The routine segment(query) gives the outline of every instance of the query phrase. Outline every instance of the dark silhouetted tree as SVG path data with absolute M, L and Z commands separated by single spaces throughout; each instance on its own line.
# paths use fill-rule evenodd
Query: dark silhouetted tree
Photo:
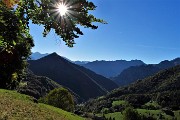
M 3 88 L 14 89 L 20 80 L 22 76 L 23 71 L 27 63 L 26 64 L 26 60 L 30 54 L 30 49 L 34 46 L 32 38 L 28 32 L 27 31 L 27 30 L 22 27 L 23 25 L 21 21 L 15 14 L 15 12 L 9 9 L 1 2 L 0 3 L 0 88 Z

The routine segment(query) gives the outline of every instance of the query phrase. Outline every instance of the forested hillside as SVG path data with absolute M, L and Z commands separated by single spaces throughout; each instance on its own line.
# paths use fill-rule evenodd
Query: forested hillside
M 23 94 L 25 94 L 33 97 L 37 99 L 41 98 L 39 97 L 44 97 L 46 95 L 52 90 L 56 88 L 60 88 L 61 87 L 65 88 L 65 87 L 48 78 L 49 77 L 42 76 L 38 76 L 33 73 L 33 72 L 28 69 L 26 71 L 26 75 L 24 79 L 21 81 L 20 85 L 17 89 L 17 91 Z M 73 95 L 75 103 L 81 102 L 82 100 L 83 99 L 71 90 L 67 88 L 69 92 Z
M 143 106 L 147 103 L 151 101 L 155 101 L 160 107 L 161 108 L 170 108 L 174 110 L 179 110 L 180 108 L 180 102 L 179 104 L 180 98 L 180 66 L 176 66 L 167 70 L 164 70 L 160 72 L 155 75 L 142 80 L 136 81 L 135 83 L 131 84 L 128 86 L 116 89 L 104 96 L 97 99 L 92 100 L 86 103 L 84 108 L 85 110 L 90 112 L 94 111 L 98 113 L 99 112 L 104 108 L 113 109 L 114 109 L 112 105 L 113 101 L 126 101 L 136 108 L 143 108 Z M 159 109 L 160 108 L 155 108 L 155 109 Z

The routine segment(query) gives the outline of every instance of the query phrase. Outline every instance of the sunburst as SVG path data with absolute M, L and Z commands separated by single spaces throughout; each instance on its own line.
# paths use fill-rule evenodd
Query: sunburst
M 52 0 L 51 7 L 52 8 L 54 9 L 50 9 L 51 14 L 56 17 L 59 17 L 56 19 L 60 19 L 60 18 L 69 16 L 72 12 L 73 13 L 72 9 L 70 8 L 75 7 L 71 4 L 74 4 L 68 0 L 54 0 L 53 2 Z
M 45 9 L 47 12 L 47 17 L 49 17 L 48 19 L 52 21 L 49 24 L 48 22 L 48 26 L 50 26 L 56 30 L 55 32 L 60 35 L 63 39 L 69 46 L 74 44 L 74 38 L 78 38 L 79 37 L 78 34 L 83 35 L 82 31 L 78 28 L 78 25 L 82 24 L 82 25 L 86 24 L 83 19 L 83 17 L 86 13 L 85 4 L 88 4 L 83 0 L 50 0 L 50 2 Z
M 54 21 L 55 19 L 57 23 L 60 24 L 60 25 L 63 30 L 72 29 L 72 22 L 76 22 L 77 19 L 79 19 L 79 14 L 80 14 L 79 10 L 80 11 L 82 7 L 82 3 L 80 2 L 69 0 L 53 0 L 50 6 L 51 6 L 50 12 L 50 16 L 55 18 Z
M 57 9 L 61 16 L 64 16 L 68 11 L 68 7 L 63 3 L 61 3 L 57 5 Z

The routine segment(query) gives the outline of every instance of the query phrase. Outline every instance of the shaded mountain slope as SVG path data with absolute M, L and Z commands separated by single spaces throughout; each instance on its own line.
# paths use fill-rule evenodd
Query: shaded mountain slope
M 138 60 L 127 61 L 123 60 L 118 60 L 114 61 L 97 61 L 86 63 L 88 64 L 83 64 L 82 66 L 91 70 L 98 74 L 99 74 L 108 78 L 116 76 L 120 73 L 125 69 L 131 66 L 138 66 L 144 64 L 142 61 Z
M 180 58 L 177 58 L 171 61 L 166 60 L 161 62 L 158 64 L 150 65 L 146 65 L 136 66 L 130 67 L 121 72 L 117 77 L 112 78 L 112 80 L 113 80 L 120 86 L 128 85 L 129 84 L 139 79 L 143 79 L 152 75 L 153 75 L 161 70 L 163 70 L 180 64 Z
M 85 100 L 98 96 L 103 95 L 109 91 L 117 87 L 117 85 L 112 81 L 102 76 L 98 75 L 91 71 L 85 68 L 72 63 L 63 58 L 55 53 L 53 53 L 49 55 L 38 60 L 32 61 L 34 60 L 29 61 L 30 65 L 29 64 L 29 69 L 33 71 L 35 74 L 43 76 L 46 76 L 52 79 L 58 83 L 66 87 L 67 87 L 76 93 Z
M 49 77 L 42 76 L 38 76 L 33 73 L 33 72 L 28 69 L 26 71 L 26 75 L 25 80 L 24 78 L 21 84 L 19 88 L 18 86 L 18 92 L 31 96 L 37 99 L 41 98 L 39 97 L 44 97 L 46 95 L 52 90 L 56 88 L 62 87 L 66 88 L 65 87 L 48 78 Z M 75 103 L 81 102 L 83 100 L 78 95 L 71 90 L 67 88 L 65 89 L 68 89 L 71 94 L 73 95 Z
M 165 70 L 161 71 L 153 76 L 151 76 L 142 80 L 139 80 L 133 83 L 128 86 L 117 89 L 114 91 L 115 93 L 118 92 L 123 91 L 125 93 L 131 94 L 129 93 L 138 94 L 151 93 L 158 92 L 169 91 L 173 91 L 180 90 L 180 65 L 179 65 L 172 68 Z M 113 96 L 114 96 L 114 93 L 110 94 L 108 95 Z
M 96 111 L 97 111 L 101 110 L 104 106 L 104 108 L 108 108 L 112 107 L 111 105 L 112 101 L 123 100 L 127 101 L 135 107 L 140 107 L 146 103 L 150 101 L 155 101 L 160 105 L 163 107 L 168 107 L 174 109 L 180 109 L 180 102 L 179 104 L 180 98 L 180 66 L 175 66 L 177 67 L 169 68 L 171 69 L 161 71 L 155 75 L 135 82 L 136 83 L 131 84 L 128 86 L 116 89 L 104 96 L 99 98 L 100 99 L 95 99 L 90 101 L 85 104 L 85 111 L 92 111 L 94 106 L 96 106 Z
M 49 91 L 59 87 L 63 87 L 52 80 L 46 77 L 42 76 L 38 76 L 34 74 L 29 70 L 26 71 L 26 75 L 25 80 L 24 78 L 19 88 L 18 89 L 19 92 L 27 95 L 32 96 L 35 98 L 39 99 L 41 97 L 46 95 Z
M 132 83 L 137 80 L 139 79 L 143 79 L 156 73 L 161 70 L 161 69 L 152 65 L 142 65 L 140 66 L 136 66 L 130 67 L 121 72 L 117 77 L 112 78 L 110 78 L 114 81 L 120 86 L 128 85 L 128 84 Z

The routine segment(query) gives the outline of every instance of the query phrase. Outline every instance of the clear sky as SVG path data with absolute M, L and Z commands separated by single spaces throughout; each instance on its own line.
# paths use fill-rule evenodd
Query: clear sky
M 32 50 L 33 52 L 48 53 L 56 52 L 60 55 L 68 58 L 73 61 L 78 60 L 84 61 L 103 60 L 118 60 L 122 59 L 127 60 L 137 59 L 142 60 L 146 63 L 158 63 L 163 60 L 171 60 L 177 57 L 180 57 L 180 0 L 92 0 L 97 6 L 97 10 L 92 12 L 96 17 L 101 18 L 108 22 L 106 25 L 100 24 L 98 29 L 96 30 L 87 29 L 83 28 L 84 35 L 74 41 L 76 41 L 76 45 L 72 48 L 68 48 L 62 40 L 52 31 L 46 38 L 42 37 L 43 27 L 35 25 L 30 25 L 31 30 L 30 31 L 34 39 L 35 46 Z

